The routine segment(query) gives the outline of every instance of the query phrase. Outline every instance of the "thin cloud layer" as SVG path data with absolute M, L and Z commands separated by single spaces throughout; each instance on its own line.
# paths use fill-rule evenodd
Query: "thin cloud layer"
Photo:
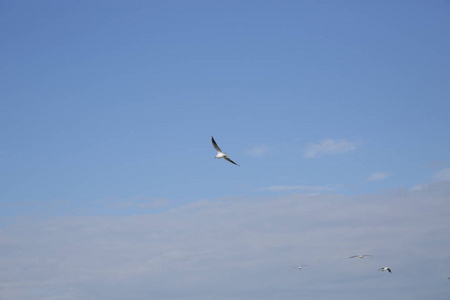
M 124 199 L 108 198 L 101 201 L 103 203 L 113 208 L 118 209 L 137 208 L 145 210 L 168 208 L 171 204 L 171 201 L 169 199 L 161 198 L 155 198 L 143 196 L 133 197 L 128 199 Z
M 64 299 L 197 299 L 298 299 L 298 294 L 302 293 L 302 299 L 347 299 L 349 294 L 366 299 L 378 299 L 380 291 L 389 291 L 391 297 L 398 299 L 422 299 L 426 294 L 435 299 L 444 299 L 448 294 L 447 278 L 450 271 L 449 207 L 450 182 L 436 182 L 419 191 L 395 191 L 381 195 L 349 196 L 330 194 L 311 196 L 293 195 L 281 197 L 251 198 L 236 198 L 224 200 L 204 200 L 158 214 L 137 216 L 63 217 L 44 220 L 20 220 L 0 229 L 0 291 L 2 298 L 19 300 Z M 359 253 L 369 253 L 375 256 L 365 260 L 349 261 L 348 257 Z M 383 266 L 389 266 L 393 271 L 392 275 L 376 271 Z M 308 268 L 299 272 L 291 267 L 300 264 L 308 264 Z
M 323 155 L 336 154 L 340 154 L 355 150 L 360 143 L 356 141 L 350 141 L 343 139 L 336 140 L 334 139 L 325 139 L 317 143 L 313 143 L 308 145 L 304 153 L 304 158 L 311 158 L 318 157 Z
M 246 152 L 247 155 L 255 157 L 261 157 L 266 155 L 269 154 L 269 148 L 267 145 L 263 144 L 259 145 L 256 145 L 252 147 L 248 150 Z
M 434 174 L 433 178 L 436 180 L 441 181 L 450 181 L 450 167 L 449 167 L 441 170 L 435 174 Z
M 379 181 L 383 180 L 387 178 L 392 175 L 388 172 L 377 172 L 372 174 L 368 177 L 367 181 Z
M 275 186 L 270 186 L 262 189 L 267 190 L 274 192 L 289 192 L 298 191 L 311 193 L 314 192 L 314 193 L 328 191 L 332 191 L 336 189 L 336 186 L 305 186 L 303 185 L 293 186 L 273 185 Z
M 432 177 L 434 180 L 434 181 L 427 183 L 417 185 L 411 188 L 412 191 L 417 191 L 429 189 L 431 185 L 435 185 L 437 181 L 438 182 L 450 182 L 450 168 L 444 168 L 433 175 Z

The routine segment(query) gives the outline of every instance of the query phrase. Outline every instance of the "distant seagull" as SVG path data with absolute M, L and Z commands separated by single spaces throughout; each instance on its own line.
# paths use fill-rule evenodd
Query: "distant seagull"
M 378 271 L 382 271 L 383 272 L 387 270 L 388 271 L 390 272 L 388 273 L 392 273 L 390 268 L 388 267 L 383 267 L 378 270 Z
M 211 137 L 212 143 L 214 147 L 217 151 L 217 156 L 216 154 L 215 158 L 223 158 L 228 161 L 236 165 L 240 166 L 240 165 L 231 160 L 227 155 L 227 154 L 222 151 L 219 147 L 215 141 L 213 137 Z
M 362 259 L 366 256 L 374 256 L 372 255 L 354 255 L 356 256 L 352 256 L 348 258 L 358 258 Z
M 302 268 L 302 267 L 307 266 L 309 265 L 298 265 L 300 266 L 296 266 L 292 268 L 297 268 L 299 270 L 303 269 Z

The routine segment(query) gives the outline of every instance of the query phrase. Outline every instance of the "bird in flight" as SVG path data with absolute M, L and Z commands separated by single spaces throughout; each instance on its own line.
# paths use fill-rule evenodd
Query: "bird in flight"
M 348 258 L 358 258 L 362 259 L 366 256 L 374 256 L 372 255 L 354 255 L 356 256 L 352 256 Z
M 297 268 L 299 270 L 303 269 L 302 268 L 302 267 L 307 266 L 309 265 L 298 265 L 300 266 L 296 266 L 292 268 Z
M 211 137 L 211 138 L 213 146 L 217 152 L 217 156 L 216 154 L 215 158 L 223 158 L 228 161 L 236 165 L 240 166 L 240 165 L 231 160 L 226 153 L 223 152 L 217 144 L 212 136 Z
M 382 271 L 383 272 L 387 270 L 388 271 L 390 272 L 388 273 L 392 273 L 390 268 L 388 267 L 383 267 L 378 270 L 378 271 Z

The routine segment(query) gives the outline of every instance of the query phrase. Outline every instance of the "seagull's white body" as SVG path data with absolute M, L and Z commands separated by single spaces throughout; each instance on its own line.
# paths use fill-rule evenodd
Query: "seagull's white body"
M 366 256 L 374 256 L 372 255 L 354 255 L 356 256 L 352 256 L 348 258 L 358 258 L 362 259 Z
M 378 271 L 382 271 L 383 272 L 387 270 L 388 271 L 390 272 L 388 273 L 392 273 L 390 268 L 388 267 L 383 267 L 378 270 Z
M 240 165 L 231 160 L 226 153 L 223 152 L 217 144 L 212 136 L 211 135 L 211 139 L 213 146 L 217 152 L 217 155 L 214 157 L 217 159 L 223 158 L 228 161 L 236 165 L 240 166 Z
M 303 269 L 301 268 L 308 265 L 298 265 L 300 266 L 296 266 L 292 268 L 297 268 L 299 270 Z

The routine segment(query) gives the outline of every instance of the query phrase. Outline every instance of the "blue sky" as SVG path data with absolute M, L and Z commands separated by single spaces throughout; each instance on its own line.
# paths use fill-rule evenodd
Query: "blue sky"
M 110 299 L 116 287 L 138 299 L 147 299 L 152 290 L 158 299 L 184 299 L 184 294 L 201 299 L 253 299 L 276 298 L 295 299 L 300 288 L 295 280 L 305 280 L 301 290 L 312 299 L 343 299 L 360 296 L 370 300 L 380 288 L 393 293 L 394 299 L 424 299 L 420 291 L 434 292 L 434 299 L 448 299 L 450 266 L 448 233 L 450 225 L 443 213 L 449 211 L 450 180 L 449 97 L 450 60 L 449 2 L 445 1 L 200 1 L 3 1 L 0 5 L 1 70 L 0 109 L 0 225 L 1 265 L 7 269 L 12 260 L 18 264 L 14 269 L 15 279 L 3 276 L 1 293 L 13 299 Z M 364 284 L 357 288 L 342 281 L 353 278 L 355 271 L 346 259 L 357 251 L 379 251 L 371 262 L 361 262 L 377 270 L 385 255 L 400 266 L 405 274 L 390 282 L 379 282 L 382 274 L 364 270 Z M 195 278 L 183 280 L 176 292 L 158 281 L 147 287 L 148 279 L 171 277 L 164 269 L 172 254 L 195 270 Z M 421 273 L 407 268 L 406 260 L 413 258 L 421 266 L 433 265 L 427 284 L 418 285 Z M 113 245 L 131 254 L 108 253 L 93 270 L 89 268 L 93 253 L 100 253 L 105 245 Z M 215 158 L 211 135 L 240 167 Z M 326 264 L 342 264 L 342 278 L 324 275 Z M 301 272 L 301 279 L 290 268 L 296 264 L 320 265 Z M 434 237 L 435 260 L 425 255 L 430 234 Z M 358 244 L 362 235 L 353 226 L 366 228 L 373 238 Z M 405 258 L 400 241 L 418 250 Z M 306 235 L 315 248 L 294 241 Z M 320 263 L 316 249 L 328 249 L 321 254 L 331 259 Z M 61 275 L 43 275 L 51 268 L 61 268 Z M 249 258 L 258 244 L 268 249 Z M 383 245 L 383 238 L 398 242 L 390 248 Z M 274 282 L 268 271 L 277 273 L 283 280 Z M 309 210 L 314 215 L 303 223 L 295 217 L 304 218 Z M 419 228 L 414 232 L 407 231 L 412 221 Z M 350 215 L 370 215 L 370 221 Z M 333 239 L 344 233 L 342 245 Z M 80 244 L 75 250 L 61 244 Z M 258 282 L 265 286 L 265 291 L 257 292 Z M 215 238 L 228 242 L 214 246 Z M 184 235 L 194 242 L 181 243 Z M 252 277 L 246 288 L 244 278 Z M 210 283 L 214 291 L 203 288 Z

